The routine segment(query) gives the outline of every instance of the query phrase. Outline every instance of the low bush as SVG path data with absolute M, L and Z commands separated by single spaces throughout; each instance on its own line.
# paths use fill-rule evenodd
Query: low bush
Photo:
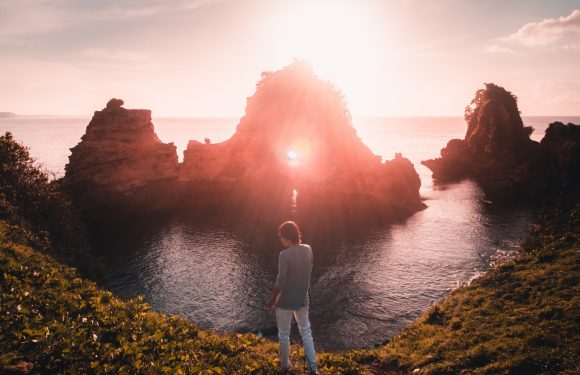
M 15 141 L 11 133 L 7 131 L 0 139 L 0 217 L 8 226 L 8 235 L 13 240 L 20 243 L 24 243 L 40 251 L 51 255 L 64 263 L 78 267 L 84 273 L 93 275 L 95 270 L 95 262 L 86 238 L 86 230 L 68 198 L 60 192 L 57 180 L 51 177 L 50 173 L 32 159 L 27 148 Z

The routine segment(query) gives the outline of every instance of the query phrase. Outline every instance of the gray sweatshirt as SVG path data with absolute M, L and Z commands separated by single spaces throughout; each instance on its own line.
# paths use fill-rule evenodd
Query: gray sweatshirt
M 308 293 L 313 262 L 313 254 L 310 246 L 305 244 L 298 244 L 290 247 L 280 252 L 279 257 L 279 261 L 278 274 L 275 287 L 281 289 L 281 293 L 278 298 L 277 305 L 280 309 L 295 310 L 309 304 Z

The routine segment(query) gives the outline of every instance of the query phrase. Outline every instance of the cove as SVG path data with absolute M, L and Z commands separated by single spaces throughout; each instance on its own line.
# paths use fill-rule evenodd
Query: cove
M 339 243 L 320 244 L 314 247 L 314 267 L 311 288 L 311 321 L 316 344 L 321 350 L 334 351 L 371 347 L 393 337 L 431 305 L 460 285 L 485 272 L 497 261 L 516 254 L 518 240 L 522 238 L 533 215 L 531 210 L 523 207 L 500 208 L 484 203 L 482 192 L 473 182 L 467 180 L 457 184 L 434 186 L 423 192 L 429 207 L 401 223 L 376 227 L 365 233 L 359 233 Z M 105 264 L 107 287 L 124 297 L 143 295 L 154 310 L 186 317 L 203 328 L 212 328 L 222 332 L 254 332 L 276 340 L 275 317 L 264 306 L 275 280 L 277 268 L 277 248 L 256 246 L 219 223 L 193 223 L 181 218 L 172 218 L 146 227 L 124 228 L 123 235 L 101 239 L 97 246 Z

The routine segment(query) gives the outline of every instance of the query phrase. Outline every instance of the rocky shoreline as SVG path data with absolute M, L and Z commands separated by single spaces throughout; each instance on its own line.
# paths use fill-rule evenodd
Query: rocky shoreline
M 553 122 L 546 131 L 544 138 L 539 143 L 529 139 L 533 129 L 524 126 L 517 105 L 516 97 L 510 92 L 499 86 L 492 84 L 486 84 L 486 88 L 479 90 L 466 110 L 465 116 L 468 127 L 464 139 L 452 139 L 441 151 L 441 157 L 421 162 L 433 171 L 433 178 L 440 182 L 449 182 L 472 177 L 482 188 L 488 200 L 503 203 L 526 202 L 540 205 L 546 201 L 556 199 L 572 201 L 580 188 L 580 137 L 580 125 Z

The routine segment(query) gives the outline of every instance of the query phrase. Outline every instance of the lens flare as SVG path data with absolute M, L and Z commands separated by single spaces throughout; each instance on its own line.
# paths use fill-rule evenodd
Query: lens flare
M 288 165 L 291 167 L 297 167 L 299 164 L 299 157 L 298 153 L 294 150 L 289 150 L 287 153 Z

